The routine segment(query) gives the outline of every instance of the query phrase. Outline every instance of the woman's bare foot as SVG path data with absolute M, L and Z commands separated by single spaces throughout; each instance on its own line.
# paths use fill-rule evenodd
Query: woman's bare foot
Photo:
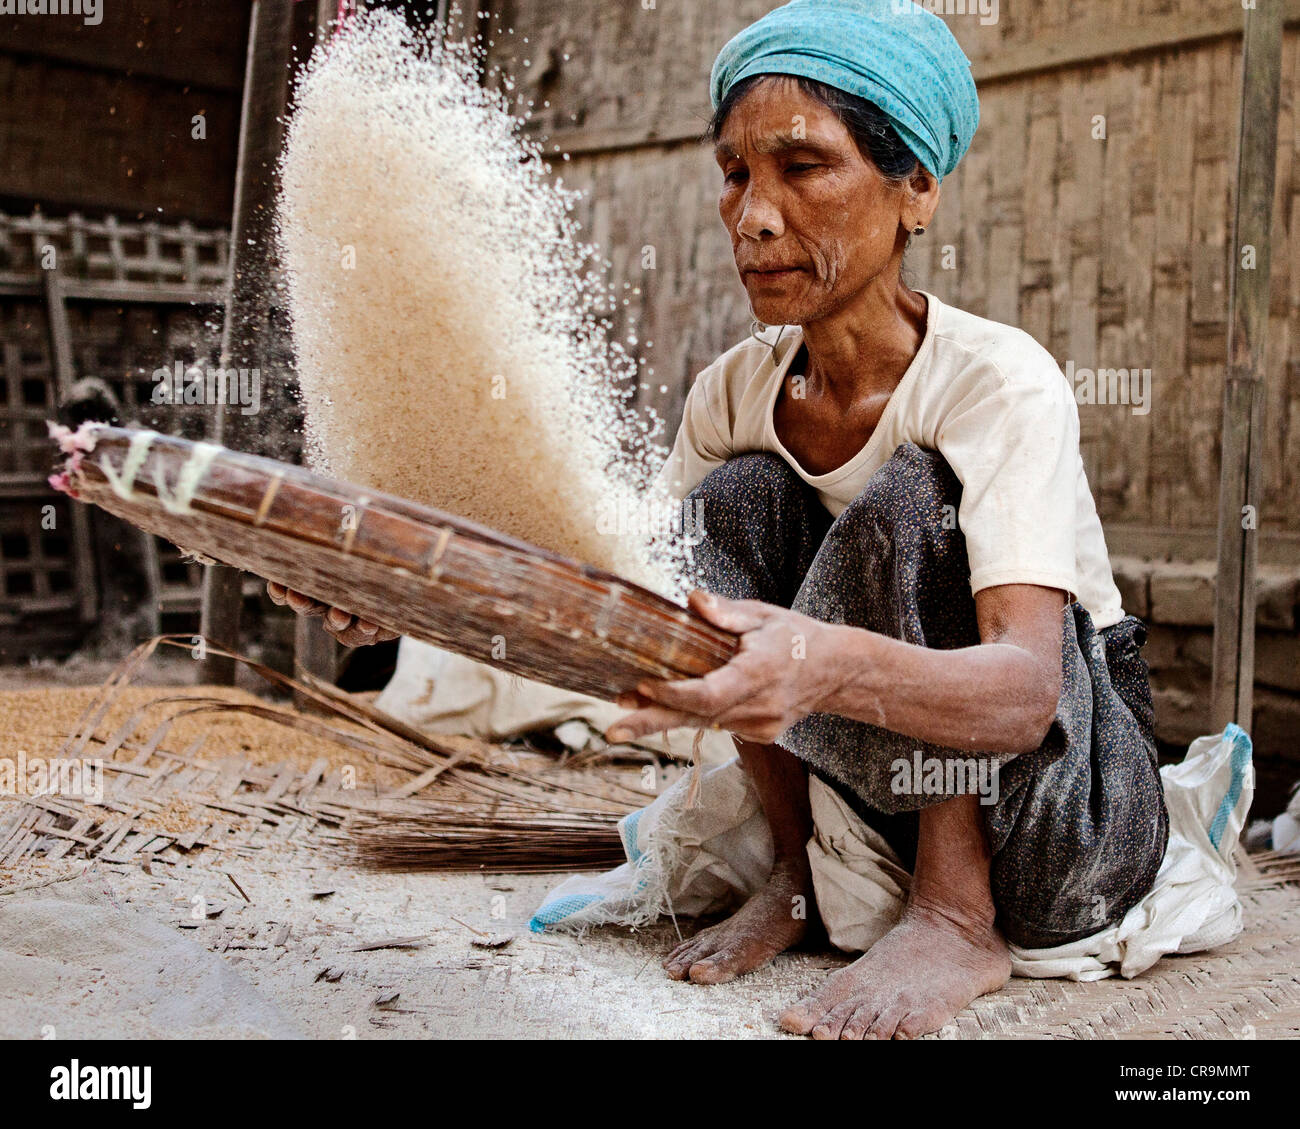
M 894 928 L 853 964 L 830 975 L 822 989 L 786 1010 L 779 1018 L 780 1025 L 791 1033 L 809 1035 L 816 1039 L 873 1039 L 914 1038 L 941 1028 L 974 999 L 1002 987 L 1010 977 L 1010 960 L 1006 943 L 992 922 L 965 920 L 959 915 L 914 903 L 909 905 Z
M 703 930 L 674 949 L 662 964 L 670 978 L 702 984 L 721 984 L 769 963 L 773 958 L 803 939 L 809 927 L 808 915 L 815 912 L 815 902 L 807 862 L 776 863 L 767 884 L 757 892 L 730 918 Z
M 917 859 L 908 903 L 898 923 L 855 963 L 830 975 L 822 989 L 786 1010 L 778 1019 L 784 1030 L 820 1039 L 913 1038 L 939 1029 L 974 999 L 1002 987 L 1010 977 L 1010 958 L 1006 943 L 995 924 L 996 912 L 990 885 L 990 853 L 976 796 L 957 796 L 920 812 Z

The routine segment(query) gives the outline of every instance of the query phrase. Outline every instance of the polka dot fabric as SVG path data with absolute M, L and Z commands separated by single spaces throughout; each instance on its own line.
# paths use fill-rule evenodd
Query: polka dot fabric
M 712 103 L 715 109 L 735 83 L 758 74 L 785 74 L 809 78 L 872 102 L 889 117 L 897 132 L 925 168 L 941 180 L 953 170 L 968 149 L 979 122 L 978 98 L 968 59 L 942 19 L 909 0 L 791 0 L 740 32 L 722 49 L 713 66 L 710 83 Z
M 1061 688 L 1056 717 L 1041 748 L 1033 753 L 1000 760 L 993 803 L 983 806 L 992 854 L 991 880 L 1001 926 L 1009 939 L 1025 948 L 1045 948 L 1080 939 L 1119 921 L 1153 885 L 1168 838 L 1168 818 L 1157 768 L 1147 667 L 1140 653 L 1146 630 L 1133 616 L 1099 632 L 1077 602 L 1063 615 Z M 950 517 L 958 511 L 962 487 L 939 453 L 903 444 L 835 520 L 782 458 L 768 452 L 740 455 L 710 472 L 689 498 L 701 507 L 705 535 L 694 551 L 702 585 L 721 595 L 788 606 L 820 620 L 858 626 L 920 646 L 947 650 L 980 643 L 963 534 Z M 897 760 L 942 762 L 947 781 L 949 761 L 970 765 L 972 754 L 921 742 L 872 725 L 829 714 L 812 714 L 788 729 L 779 740 L 880 832 L 909 866 L 915 851 L 916 810 L 953 794 L 897 790 Z

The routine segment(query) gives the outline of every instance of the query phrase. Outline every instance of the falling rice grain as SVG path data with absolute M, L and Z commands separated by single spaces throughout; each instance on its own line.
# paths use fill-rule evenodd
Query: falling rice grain
M 397 16 L 378 10 L 355 22 L 314 56 L 299 81 L 283 164 L 279 225 L 312 463 L 333 475 L 428 503 L 671 594 L 679 591 L 680 551 L 661 542 L 651 549 L 644 524 L 652 472 L 662 455 L 651 424 L 634 416 L 625 402 L 637 365 L 600 325 L 608 289 L 590 248 L 579 243 L 572 210 L 577 194 L 549 182 L 538 147 L 522 138 L 502 96 L 480 85 L 475 59 L 465 47 L 443 44 L 436 30 L 415 33 Z

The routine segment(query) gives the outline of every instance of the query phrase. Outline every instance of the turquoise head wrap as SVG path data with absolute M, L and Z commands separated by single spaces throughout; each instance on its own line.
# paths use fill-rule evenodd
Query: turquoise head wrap
M 979 121 L 978 98 L 968 60 L 943 20 L 911 0 L 790 0 L 736 35 L 721 51 L 711 73 L 711 97 L 715 110 L 735 83 L 759 74 L 784 74 L 808 78 L 862 98 L 879 107 L 920 163 L 940 180 L 953 170 L 968 148 Z

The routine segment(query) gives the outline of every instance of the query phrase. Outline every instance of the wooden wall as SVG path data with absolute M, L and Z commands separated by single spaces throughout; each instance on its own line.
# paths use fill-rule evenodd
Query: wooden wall
M 0 16 L 0 195 L 19 214 L 36 201 L 51 213 L 80 209 L 93 213 L 112 211 L 128 219 L 186 218 L 202 222 L 229 222 L 250 0 L 226 0 L 216 4 L 193 0 L 102 0 L 100 24 L 88 26 L 78 16 Z M 206 120 L 206 139 L 192 138 L 192 118 L 201 112 Z
M 983 118 L 970 153 L 946 183 L 937 221 L 907 256 L 911 281 L 968 310 L 1025 328 L 1065 366 L 1152 369 L 1152 411 L 1136 416 L 1124 404 L 1081 407 L 1085 457 L 1113 549 L 1150 556 L 1212 557 L 1240 60 L 1240 1 L 1002 0 L 995 24 L 982 25 L 978 14 L 947 18 L 974 65 Z M 494 36 L 491 61 L 524 78 L 523 97 L 535 101 L 532 124 L 572 157 L 556 173 L 590 191 L 583 219 L 612 262 L 614 280 L 641 288 L 627 312 L 638 316 L 643 353 L 655 372 L 643 396 L 675 426 L 692 375 L 748 331 L 747 307 L 715 208 L 718 175 L 709 154 L 694 142 L 707 118 L 707 76 L 716 51 L 734 31 L 776 5 L 759 0 L 656 0 L 655 7 L 593 0 L 494 0 L 494 27 L 515 30 Z M 1290 0 L 1279 151 L 1266 447 L 1265 560 L 1300 561 L 1300 231 L 1294 99 L 1300 62 L 1300 5 Z M 644 247 L 654 247 L 654 270 L 641 268 Z M 1105 140 L 1093 138 L 1096 114 L 1105 117 Z M 944 246 L 953 248 L 951 270 L 940 262 Z
M 100 23 L 88 26 L 78 15 L 0 16 L 0 207 L 12 214 L 25 215 L 35 207 L 55 216 L 78 210 L 92 217 L 112 213 L 125 220 L 194 221 L 205 225 L 230 223 L 251 0 L 100 0 Z M 299 58 L 309 53 L 316 4 L 294 3 L 294 36 Z M 205 137 L 193 137 L 193 117 L 204 116 Z

